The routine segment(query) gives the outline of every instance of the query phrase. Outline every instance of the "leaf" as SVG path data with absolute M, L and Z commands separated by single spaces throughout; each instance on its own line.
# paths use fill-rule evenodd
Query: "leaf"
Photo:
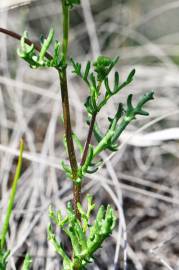
M 94 96 L 88 96 L 84 105 L 85 105 L 86 108 L 88 113 L 91 115 L 93 115 L 96 111 L 97 113 L 98 108 L 96 104 L 96 101 Z
M 86 173 L 86 172 L 92 161 L 93 157 L 93 146 L 91 145 L 89 145 L 89 148 L 87 157 L 85 162 L 83 166 L 82 165 L 82 170 L 83 174 Z
M 39 57 L 38 59 L 39 63 L 43 62 L 45 55 L 47 51 L 52 43 L 54 36 L 54 30 L 55 29 L 51 28 L 48 35 L 47 39 L 44 39 L 41 49 L 40 54 L 39 52 Z
M 112 145 L 108 145 L 107 148 L 109 150 L 113 152 L 116 152 L 118 149 L 118 144 L 110 144 Z
M 134 109 L 132 105 L 132 100 L 133 96 L 134 95 L 130 94 L 127 99 L 127 108 L 128 112 L 132 112 Z
M 25 31 L 21 39 L 21 45 L 19 49 L 17 49 L 17 52 L 19 56 L 27 62 L 30 66 L 32 68 L 46 67 L 47 68 L 51 67 L 55 68 L 59 71 L 63 70 L 66 65 L 64 62 L 62 55 L 62 47 L 60 43 L 56 41 L 54 46 L 54 50 L 53 57 L 49 58 L 47 58 L 47 52 L 50 46 L 52 45 L 54 37 L 54 31 L 55 30 L 51 29 L 46 40 L 42 34 L 40 38 L 41 44 L 41 48 L 40 52 L 36 54 L 34 44 L 30 45 L 29 46 L 26 42 L 27 36 L 28 38 L 28 33 Z
M 112 94 L 111 90 L 109 86 L 109 81 L 107 77 L 106 77 L 104 81 L 105 86 L 106 90 L 105 98 L 110 98 L 108 97 L 112 96 Z
M 71 62 L 73 66 L 74 70 L 72 72 L 81 77 L 82 77 L 81 70 L 81 64 L 77 62 L 75 62 L 73 58 L 71 58 Z
M 40 40 L 41 46 L 44 42 L 45 38 L 43 34 L 41 34 L 40 36 Z
M 103 139 L 104 135 L 100 130 L 98 125 L 95 123 L 93 130 L 94 135 L 98 143 Z
M 95 77 L 93 73 L 93 71 L 90 75 L 91 87 L 90 88 L 92 96 L 95 92 L 97 92 L 97 86 Z
M 88 203 L 87 210 L 84 210 L 80 203 L 77 204 L 78 209 L 82 217 L 80 222 L 77 218 L 74 212 L 71 202 L 67 202 L 67 213 L 63 220 L 66 220 L 65 224 L 59 223 L 55 223 L 62 229 L 69 239 L 72 245 L 73 256 L 71 260 L 62 247 L 61 243 L 58 242 L 57 238 L 52 229 L 52 225 L 49 225 L 48 230 L 48 239 L 53 245 L 58 254 L 62 257 L 63 261 L 63 266 L 65 270 L 72 270 L 78 266 L 78 269 L 85 269 L 86 265 L 93 261 L 94 254 L 101 246 L 104 240 L 111 234 L 116 222 L 116 218 L 114 212 L 109 205 L 106 210 L 102 204 L 99 209 L 97 215 L 93 224 L 89 224 L 92 211 L 95 207 L 95 205 L 92 200 L 92 196 L 87 195 L 87 199 Z M 58 216 L 54 211 L 52 216 Z
M 23 265 L 22 270 L 30 270 L 32 263 L 32 258 L 27 254 L 25 257 L 25 259 Z
M 86 65 L 85 71 L 83 76 L 83 80 L 87 82 L 88 82 L 88 77 L 91 66 L 91 64 L 89 60 Z
M 93 166 L 95 167 L 90 166 L 86 171 L 88 174 L 92 174 L 98 171 L 98 167 Z
M 119 57 L 117 57 L 113 60 L 112 61 L 107 71 L 107 75 L 109 75 L 110 72 L 117 63 L 119 59 Z
M 153 96 L 154 94 L 153 92 L 149 92 L 142 97 L 140 99 L 136 106 L 133 106 L 132 103 L 132 99 L 133 95 L 131 94 L 128 96 L 127 101 L 127 108 L 121 123 L 116 127 L 115 132 L 111 140 L 111 142 L 116 142 L 117 140 L 120 136 L 122 132 L 123 132 L 130 122 L 136 118 L 136 115 L 140 115 L 147 116 L 148 114 L 149 113 L 145 111 L 144 112 L 143 107 L 146 103 L 154 98 Z
M 116 92 L 119 84 L 119 74 L 116 70 L 114 77 L 114 88 L 113 92 Z
M 72 174 L 72 170 L 71 170 L 70 166 L 66 165 L 64 161 L 62 159 L 61 164 L 63 169 L 66 173 L 71 174 Z
M 128 76 L 127 81 L 128 84 L 132 82 L 136 71 L 134 70 L 136 69 L 133 69 Z
M 79 150 L 82 155 L 83 151 L 83 146 L 78 136 L 73 132 L 73 134 L 72 135 L 75 142 L 78 147 Z

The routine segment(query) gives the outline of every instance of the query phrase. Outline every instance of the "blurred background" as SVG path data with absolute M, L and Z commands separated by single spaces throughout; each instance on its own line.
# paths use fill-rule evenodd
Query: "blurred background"
M 136 80 L 116 98 L 111 100 L 107 107 L 100 113 L 97 120 L 104 130 L 106 126 L 106 115 L 113 116 L 119 102 L 125 102 L 128 94 L 133 93 L 136 101 L 143 93 L 151 90 L 155 91 L 155 100 L 146 105 L 150 113 L 150 117 L 138 117 L 121 136 L 119 150 L 108 158 L 109 153 L 102 154 L 104 165 L 96 174 L 88 177 L 83 186 L 83 196 L 89 193 L 94 194 L 96 205 L 111 203 L 119 217 L 118 225 L 111 237 L 97 254 L 92 265 L 87 269 L 119 270 L 123 269 L 134 270 L 179 269 L 179 164 L 179 65 L 179 1 L 169 0 L 81 0 L 81 5 L 71 12 L 71 22 L 69 55 L 83 64 L 90 59 L 94 59 L 100 54 L 112 57 L 119 56 L 120 60 L 117 67 L 123 80 L 132 69 L 136 69 Z M 70 181 L 66 181 L 65 176 L 60 167 L 60 161 L 67 158 L 63 145 L 63 126 L 60 116 L 62 112 L 58 76 L 54 70 L 34 70 L 29 68 L 27 64 L 18 58 L 16 52 L 18 42 L 0 33 L 0 219 L 3 219 L 17 160 L 19 140 L 23 134 L 26 143 L 24 157 L 23 171 L 18 188 L 15 205 L 8 238 L 8 246 L 12 253 L 8 269 L 19 269 L 26 251 L 33 257 L 33 270 L 45 269 L 50 270 L 61 269 L 60 259 L 55 253 L 52 246 L 47 242 L 48 208 L 49 204 L 53 204 L 55 208 L 64 211 L 66 202 L 72 198 Z M 47 35 L 51 26 L 55 29 L 56 39 L 61 39 L 61 9 L 59 0 L 0 0 L 0 26 L 21 34 L 27 29 L 30 37 L 34 42 L 38 42 L 41 33 Z M 76 78 L 69 67 L 68 71 L 73 129 L 84 143 L 87 134 L 86 117 L 83 104 L 88 94 L 86 87 L 80 80 Z M 57 230 L 58 237 L 63 240 L 63 235 Z

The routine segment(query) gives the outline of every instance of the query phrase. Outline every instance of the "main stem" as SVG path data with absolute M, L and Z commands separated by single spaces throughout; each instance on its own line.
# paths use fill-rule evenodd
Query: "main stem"
M 77 161 L 74 148 L 72 132 L 71 121 L 69 103 L 68 91 L 67 76 L 66 67 L 61 71 L 59 71 L 60 82 L 61 88 L 62 106 L 63 108 L 64 126 L 68 152 L 70 164 L 72 170 L 73 180 L 75 181 L 78 177 L 78 168 Z M 65 66 L 66 66 L 67 60 L 68 47 L 69 25 L 69 7 L 65 4 L 65 0 L 62 0 L 63 18 L 63 45 L 62 43 L 63 49 L 63 58 Z M 73 205 L 76 216 L 80 219 L 80 214 L 77 207 L 77 203 L 81 201 L 81 185 L 77 184 L 74 181 L 73 186 Z

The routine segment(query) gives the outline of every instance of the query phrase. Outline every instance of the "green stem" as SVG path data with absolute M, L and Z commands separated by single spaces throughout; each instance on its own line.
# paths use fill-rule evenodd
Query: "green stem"
M 17 188 L 18 181 L 20 177 L 22 165 L 22 158 L 24 146 L 24 142 L 23 139 L 21 139 L 20 144 L 20 152 L 18 160 L 18 164 L 17 165 L 15 174 L 12 186 L 12 188 L 9 201 L 8 203 L 8 207 L 6 213 L 5 219 L 2 230 L 0 237 L 0 242 L 1 246 L 0 247 L 2 251 L 5 247 L 6 237 L 8 231 L 9 223 L 13 207 L 15 198 L 15 196 Z
M 125 118 L 124 118 L 118 128 L 116 126 L 116 131 L 115 131 L 112 129 L 109 130 L 105 136 L 100 142 L 94 150 L 93 155 L 93 157 L 95 157 L 104 150 L 107 144 L 108 144 L 108 140 L 111 139 L 112 139 L 112 142 L 115 142 L 131 121 L 134 119 L 132 117 L 127 119 Z
M 128 117 L 124 117 L 124 118 L 121 123 L 116 132 L 114 137 L 112 138 L 114 142 L 115 141 L 119 138 L 121 134 L 126 128 L 129 124 L 134 118 L 132 117 L 126 118 Z
M 106 145 L 107 145 L 108 141 L 112 136 L 114 133 L 113 131 L 109 130 L 105 136 L 96 147 L 94 150 L 93 154 L 93 158 L 97 156 L 100 152 L 104 150 Z
M 62 0 L 62 4 L 63 16 L 63 55 L 65 63 L 67 61 L 68 45 L 69 28 L 69 7 L 65 4 L 65 0 Z

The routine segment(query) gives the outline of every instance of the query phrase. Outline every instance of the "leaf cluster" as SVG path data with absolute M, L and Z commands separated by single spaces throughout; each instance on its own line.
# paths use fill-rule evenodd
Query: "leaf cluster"
M 114 117 L 112 118 L 108 118 L 109 124 L 107 131 L 104 133 L 101 132 L 99 126 L 95 123 L 94 130 L 94 135 L 98 143 L 98 144 L 94 150 L 94 157 L 95 157 L 104 150 L 117 151 L 118 147 L 118 140 L 121 134 L 126 128 L 136 117 L 138 115 L 148 116 L 149 114 L 148 112 L 143 110 L 143 106 L 149 101 L 153 99 L 154 92 L 149 92 L 142 96 L 135 107 L 132 103 L 132 99 L 133 95 L 131 94 L 128 96 L 127 101 L 127 106 L 125 106 L 121 103 L 119 103 L 117 111 Z
M 81 215 L 81 223 L 77 218 L 72 207 L 71 203 L 67 203 L 67 217 L 63 218 L 60 211 L 56 212 L 50 208 L 49 213 L 50 217 L 56 225 L 62 229 L 68 237 L 70 239 L 74 254 L 73 253 L 73 258 L 69 258 L 61 244 L 57 239 L 51 225 L 49 225 L 48 232 L 48 237 L 51 242 L 63 260 L 63 266 L 64 270 L 68 270 L 79 269 L 84 269 L 87 264 L 93 261 L 93 257 L 96 250 L 100 248 L 104 240 L 111 234 L 114 227 L 116 223 L 116 217 L 112 208 L 108 205 L 106 211 L 104 206 L 100 206 L 97 215 L 95 219 L 94 224 L 90 224 L 91 213 L 95 206 L 92 201 L 92 196 L 88 195 L 88 206 L 86 212 L 82 207 L 80 203 L 78 203 L 78 209 Z
M 121 84 L 119 74 L 116 70 L 114 77 L 114 85 L 112 90 L 109 84 L 109 75 L 111 71 L 117 63 L 119 58 L 112 59 L 108 57 L 104 56 L 99 56 L 93 64 L 89 61 L 87 63 L 84 71 L 82 71 L 82 67 L 80 63 L 76 62 L 72 59 L 73 71 L 76 75 L 80 77 L 88 86 L 90 95 L 87 98 L 85 105 L 87 111 L 89 115 L 93 115 L 94 113 L 98 113 L 111 97 L 119 93 L 120 90 L 132 82 L 135 74 L 135 69 L 132 70 L 125 81 Z M 101 87 L 102 83 L 104 82 L 105 92 L 102 98 Z
M 80 184 L 82 180 L 87 173 L 95 173 L 98 169 L 102 161 L 94 159 L 104 150 L 114 151 L 118 151 L 118 140 L 121 134 L 129 124 L 131 122 L 135 119 L 137 115 L 147 116 L 149 113 L 143 109 L 144 105 L 149 101 L 153 99 L 154 92 L 149 92 L 142 96 L 137 103 L 137 105 L 133 105 L 133 95 L 131 94 L 128 96 L 126 105 L 119 103 L 117 111 L 113 118 L 108 118 L 109 123 L 108 127 L 104 133 L 102 133 L 99 126 L 96 121 L 93 128 L 94 136 L 96 140 L 97 144 L 96 146 L 90 144 L 88 150 L 88 154 L 86 159 L 83 165 L 78 167 L 78 178 L 75 180 L 76 184 Z M 97 114 L 112 96 L 116 95 L 126 86 L 132 82 L 135 74 L 134 68 L 129 74 L 124 82 L 120 82 L 120 77 L 118 72 L 116 71 L 114 75 L 114 85 L 112 90 L 109 84 L 109 74 L 116 64 L 119 58 L 112 59 L 104 56 L 100 56 L 93 64 L 93 71 L 92 68 L 92 64 L 88 62 L 84 71 L 82 71 L 82 65 L 76 62 L 72 59 L 73 68 L 73 72 L 77 75 L 87 84 L 90 93 L 85 104 L 87 110 L 88 116 L 87 124 L 88 124 L 92 121 L 92 117 Z M 71 168 L 62 161 L 62 169 L 66 172 L 67 176 L 71 179 L 73 178 Z M 74 140 L 79 148 L 81 153 L 83 153 L 84 149 L 77 135 L 75 135 Z M 101 93 L 101 89 L 102 83 L 104 83 L 105 93 L 102 98 L 100 97 Z
M 49 67 L 53 67 L 59 70 L 62 70 L 65 66 L 63 58 L 62 49 L 61 43 L 57 41 L 56 40 L 54 44 L 53 55 L 51 59 L 47 58 L 47 54 L 48 50 L 53 43 L 54 39 L 54 31 L 52 28 L 49 33 L 47 38 L 45 38 L 42 34 L 40 40 L 41 48 L 39 53 L 37 53 L 34 44 L 28 45 L 26 41 L 28 37 L 28 35 L 27 31 L 25 31 L 21 39 L 20 47 L 17 51 L 18 55 L 23 59 L 29 64 L 31 68 L 35 68 L 44 67 L 44 68 Z

